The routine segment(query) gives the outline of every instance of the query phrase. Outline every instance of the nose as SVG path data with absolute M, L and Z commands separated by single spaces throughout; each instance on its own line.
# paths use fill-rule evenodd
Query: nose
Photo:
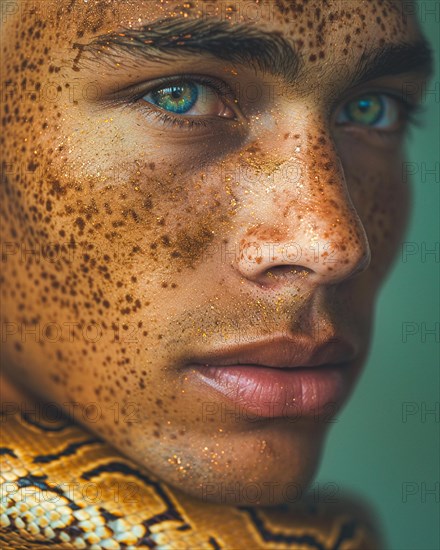
M 351 200 L 345 179 L 343 167 L 339 159 L 335 146 L 330 137 L 324 137 L 322 133 L 314 140 L 309 138 L 304 146 L 292 144 L 288 158 L 278 165 L 269 177 L 270 185 L 262 189 L 261 177 L 257 177 L 254 189 L 245 196 L 253 198 L 243 208 L 244 216 L 239 243 L 239 252 L 236 266 L 241 276 L 253 282 L 270 286 L 281 279 L 276 275 L 283 275 L 282 280 L 296 279 L 300 275 L 307 274 L 308 280 L 316 284 L 337 284 L 366 269 L 370 261 L 370 248 L 365 230 Z

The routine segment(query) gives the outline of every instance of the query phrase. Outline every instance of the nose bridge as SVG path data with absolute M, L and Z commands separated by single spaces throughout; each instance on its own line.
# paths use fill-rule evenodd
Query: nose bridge
M 343 167 L 332 139 L 321 131 L 313 137 L 309 132 L 303 139 L 297 134 L 286 140 L 280 149 L 286 160 L 281 163 L 273 163 L 276 167 L 272 175 L 272 186 L 266 196 L 259 194 L 258 223 L 254 223 L 244 231 L 240 240 L 240 253 L 239 268 L 243 275 L 254 280 L 264 279 L 271 272 L 281 267 L 295 267 L 295 273 L 300 269 L 305 270 L 318 282 L 335 283 L 367 267 L 370 257 L 370 250 L 366 234 L 361 221 L 353 205 L 346 185 Z

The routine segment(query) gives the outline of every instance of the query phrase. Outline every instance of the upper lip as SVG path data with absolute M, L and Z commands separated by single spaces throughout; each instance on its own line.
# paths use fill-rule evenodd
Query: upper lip
M 314 340 L 307 336 L 294 336 L 288 337 L 275 335 L 272 337 L 247 343 L 243 345 L 235 345 L 212 351 L 194 358 L 190 363 L 202 366 L 224 367 L 236 365 L 261 366 L 279 368 L 290 368 L 313 367 L 346 363 L 352 360 L 355 355 L 355 350 L 353 345 L 343 338 L 333 337 L 320 342 Z

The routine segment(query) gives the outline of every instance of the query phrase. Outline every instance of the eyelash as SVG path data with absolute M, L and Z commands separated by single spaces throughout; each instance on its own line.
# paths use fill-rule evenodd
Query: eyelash
M 189 81 L 212 88 L 218 95 L 221 99 L 230 100 L 234 100 L 234 96 L 232 91 L 226 83 L 205 76 L 190 74 L 183 74 L 176 77 L 161 80 L 152 87 L 150 87 L 128 97 L 128 102 L 132 107 L 141 109 L 145 114 L 145 110 L 149 116 L 153 116 L 160 121 L 167 127 L 177 127 L 189 130 L 202 127 L 208 127 L 209 123 L 209 119 L 204 118 L 201 116 L 176 116 L 160 108 L 155 108 L 151 102 L 147 108 L 147 101 L 141 101 L 144 96 L 153 91 L 178 82 Z
M 165 111 L 157 111 L 147 108 L 151 111 L 150 114 L 156 118 L 162 121 L 163 124 L 168 127 L 173 127 L 186 128 L 188 129 L 196 127 L 208 127 L 208 122 L 201 117 L 194 117 L 182 118 L 170 115 Z M 142 109 L 145 107 L 141 107 Z
M 388 138 L 392 138 L 401 133 L 405 129 L 409 130 L 413 127 L 419 127 L 423 124 L 421 118 L 426 108 L 420 104 L 414 103 L 409 101 L 403 97 L 388 90 L 372 89 L 374 90 L 366 90 L 347 99 L 340 105 L 344 106 L 358 98 L 369 95 L 381 95 L 390 98 L 399 103 L 400 114 L 402 119 L 399 127 L 394 130 L 385 130 L 381 128 L 377 128 L 354 124 L 353 126 L 367 132 L 375 134 L 384 139 Z M 333 112 L 337 112 L 336 108 Z

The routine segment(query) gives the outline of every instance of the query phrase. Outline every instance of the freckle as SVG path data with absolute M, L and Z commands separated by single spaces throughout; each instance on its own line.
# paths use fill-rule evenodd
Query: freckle
M 154 162 L 150 162 L 148 166 L 149 166 L 149 167 L 153 172 L 155 169 L 155 164 Z
M 156 401 L 155 402 L 157 406 L 162 407 L 163 403 L 162 399 L 156 399 Z
M 170 239 L 168 235 L 163 235 L 161 238 L 161 240 L 165 247 L 166 246 L 170 246 Z
M 83 219 L 84 218 L 78 217 L 75 221 L 75 223 L 79 228 L 82 232 L 84 228 L 85 227 L 85 223 Z
M 143 202 L 143 207 L 148 210 L 152 209 L 153 205 L 151 198 L 146 198 Z

